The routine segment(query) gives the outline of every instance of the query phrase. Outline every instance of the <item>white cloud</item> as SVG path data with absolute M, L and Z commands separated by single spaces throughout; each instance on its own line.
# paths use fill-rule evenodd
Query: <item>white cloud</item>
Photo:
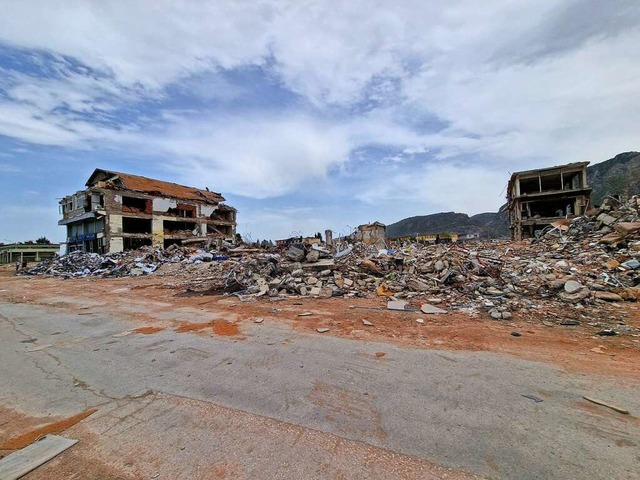
M 212 185 L 222 185 L 228 191 L 256 198 L 278 195 L 290 192 L 302 182 L 324 178 L 330 168 L 339 166 L 347 160 L 351 146 L 344 130 L 339 127 L 309 118 L 302 115 L 291 114 L 283 117 L 243 118 L 220 118 L 202 122 L 194 130 L 193 123 L 183 118 L 177 119 L 160 136 L 153 139 L 151 143 L 174 159 L 168 161 L 169 167 L 191 181 L 200 183 L 208 182 Z
M 393 204 L 398 207 L 410 201 L 409 209 L 425 212 L 454 211 L 462 213 L 474 214 L 495 210 L 504 203 L 504 186 L 507 180 L 501 172 L 471 165 L 448 163 L 437 163 L 407 171 L 403 171 L 382 179 L 376 179 L 365 184 L 354 197 L 372 205 Z
M 479 178 L 493 185 L 479 163 L 503 181 L 506 167 L 514 170 L 538 164 L 582 160 L 602 160 L 622 150 L 637 148 L 637 127 L 640 117 L 640 68 L 635 53 L 640 42 L 639 30 L 631 28 L 640 15 L 640 7 L 631 0 L 605 2 L 541 0 L 537 2 L 488 0 L 479 8 L 476 0 L 438 3 L 413 0 L 393 2 L 308 2 L 282 1 L 242 3 L 222 0 L 215 2 L 14 2 L 9 14 L 0 16 L 0 41 L 22 48 L 47 50 L 58 58 L 56 79 L 41 79 L 15 74 L 2 84 L 7 93 L 0 103 L 0 134 L 32 143 L 80 148 L 116 148 L 161 157 L 170 169 L 192 182 L 258 198 L 286 194 L 312 182 L 325 180 L 333 168 L 348 171 L 351 152 L 370 145 L 389 146 L 403 153 L 389 156 L 402 167 L 407 156 L 422 155 L 442 160 L 434 166 L 391 179 L 399 188 L 415 173 L 430 184 L 435 196 L 421 191 L 409 191 L 434 209 L 449 188 L 457 189 L 449 177 Z M 167 95 L 167 86 L 180 87 L 203 98 L 234 99 L 242 95 L 240 88 L 214 76 L 219 70 L 257 66 L 287 89 L 306 97 L 315 108 L 287 107 L 277 112 L 254 110 L 213 115 L 176 110 L 142 124 L 108 126 L 100 122 L 118 106 Z M 70 56 L 100 73 L 84 75 L 66 66 L 60 55 Z M 367 200 L 397 198 L 382 185 L 377 196 L 361 196 Z M 478 159 L 476 163 L 444 165 L 461 157 Z M 449 200 L 463 207 L 459 194 Z M 425 118 L 441 126 L 424 126 Z M 342 113 L 338 121 L 333 118 L 336 109 Z M 73 111 L 59 112 L 60 105 Z M 385 106 L 371 109 L 378 101 Z

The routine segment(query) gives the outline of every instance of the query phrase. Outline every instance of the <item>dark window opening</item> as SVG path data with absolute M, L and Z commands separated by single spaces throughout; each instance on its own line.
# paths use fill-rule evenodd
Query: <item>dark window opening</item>
M 229 222 L 233 222 L 234 220 L 234 212 L 230 210 L 228 211 L 222 210 L 215 210 L 210 216 L 211 219 L 215 220 L 219 220 Z
M 553 174 L 549 175 L 541 175 L 541 184 L 543 192 L 547 191 L 551 191 L 562 190 L 561 175 L 559 174 Z
M 145 238 L 123 238 L 123 250 L 134 250 L 140 248 L 144 246 L 152 246 L 152 240 Z
M 565 174 L 563 177 L 563 184 L 564 182 L 563 189 L 566 190 L 573 190 L 583 188 L 582 181 L 582 174 L 579 172 L 571 174 Z
M 540 188 L 538 176 L 533 178 L 520 179 L 520 195 L 536 193 L 540 193 Z
M 554 200 L 533 202 L 523 205 L 522 214 L 522 218 L 551 217 L 559 217 L 570 216 L 576 214 L 574 210 L 574 199 L 565 199 L 561 200 Z
M 139 198 L 123 196 L 122 199 L 122 208 L 123 212 L 137 213 L 141 213 L 152 214 L 152 199 L 147 199 Z
M 122 229 L 123 233 L 146 234 L 152 234 L 152 223 L 151 219 L 147 219 L 127 217 L 123 217 L 123 227 Z
M 196 224 L 192 222 L 188 222 L 174 221 L 165 220 L 163 223 L 163 229 L 165 234 L 180 234 L 182 233 L 187 234 L 192 234 L 193 230 L 197 228 Z
M 172 245 L 178 245 L 178 246 L 182 245 L 182 244 L 181 240 L 177 239 L 165 239 L 164 242 L 164 247 L 165 249 Z

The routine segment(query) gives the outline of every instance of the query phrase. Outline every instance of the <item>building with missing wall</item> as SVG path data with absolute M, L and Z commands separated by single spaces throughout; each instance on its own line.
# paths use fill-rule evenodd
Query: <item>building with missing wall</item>
M 587 166 L 590 162 L 579 162 L 547 168 L 518 172 L 513 173 L 509 181 L 507 192 L 511 237 L 516 240 L 534 237 L 536 232 L 561 219 L 570 219 L 584 214 L 589 207 L 591 189 L 587 183 Z
M 175 244 L 212 241 L 218 239 L 234 240 L 236 232 L 236 209 L 223 203 L 226 199 L 218 193 L 130 174 L 100 169 L 96 169 L 86 183 L 86 189 L 65 197 L 59 202 L 62 219 L 58 223 L 67 229 L 66 252 L 78 250 L 98 253 L 119 252 L 149 245 L 164 247 Z

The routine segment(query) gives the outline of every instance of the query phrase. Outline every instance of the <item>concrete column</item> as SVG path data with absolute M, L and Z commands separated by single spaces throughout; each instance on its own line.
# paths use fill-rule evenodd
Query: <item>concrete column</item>
M 332 231 L 328 229 L 326 230 L 325 231 L 325 242 L 326 244 L 329 249 L 333 248 L 333 244 Z
M 152 218 L 152 245 L 155 247 L 164 247 L 164 237 L 163 220 L 158 218 Z

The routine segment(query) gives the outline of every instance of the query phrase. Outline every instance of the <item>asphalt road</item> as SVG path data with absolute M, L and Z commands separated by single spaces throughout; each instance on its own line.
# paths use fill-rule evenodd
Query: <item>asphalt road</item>
M 137 421 L 119 436 L 120 445 L 166 442 L 167 436 L 154 437 L 155 426 L 171 427 L 172 438 L 208 418 L 206 413 L 193 414 L 206 405 L 236 419 L 209 433 L 211 442 L 230 445 L 254 442 L 247 452 L 234 448 L 233 469 L 227 465 L 224 474 L 232 478 L 239 471 L 262 472 L 261 478 L 335 477 L 334 469 L 288 470 L 273 465 L 277 450 L 297 443 L 283 441 L 295 428 L 316 439 L 290 453 L 292 465 L 314 455 L 330 438 L 345 439 L 346 445 L 376 448 L 380 455 L 391 455 L 386 466 L 397 464 L 415 459 L 489 478 L 520 479 L 637 479 L 640 462 L 640 398 L 638 388 L 622 387 L 614 379 L 567 373 L 545 364 L 495 354 L 400 348 L 386 343 L 370 343 L 317 334 L 301 334 L 280 323 L 242 324 L 243 339 L 164 331 L 151 335 L 125 334 L 135 327 L 130 321 L 102 314 L 79 314 L 59 308 L 0 303 L 0 398 L 2 404 L 34 416 L 50 415 L 67 416 L 97 405 L 105 412 L 141 404 L 158 413 Z M 335 448 L 335 454 L 342 459 L 349 478 L 412 477 L 409 471 L 370 472 L 354 450 Z M 179 467 L 180 455 L 153 464 L 177 478 L 194 474 Z M 626 416 L 583 401 L 583 394 L 602 398 L 632 411 Z M 97 414 L 95 429 L 98 433 L 110 430 L 108 417 Z M 446 473 L 434 471 L 415 478 L 447 478 Z M 186 403 L 195 402 L 183 416 L 176 413 Z M 544 400 L 538 403 L 522 395 L 533 395 Z M 192 452 L 200 451 L 190 436 Z M 276 445 L 264 452 L 259 445 Z

